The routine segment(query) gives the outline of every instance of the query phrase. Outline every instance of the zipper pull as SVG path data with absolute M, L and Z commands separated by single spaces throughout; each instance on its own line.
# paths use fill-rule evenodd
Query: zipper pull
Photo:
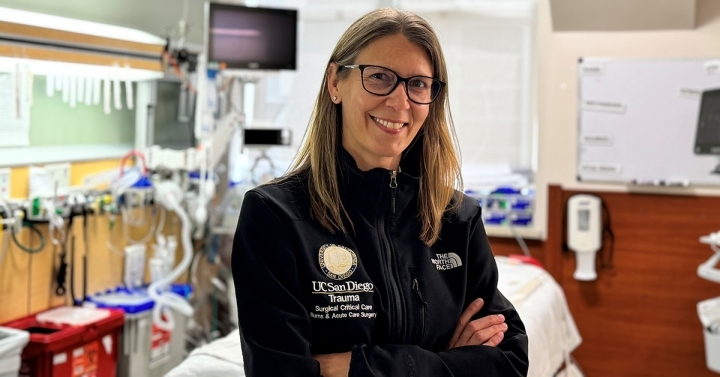
M 420 291 L 419 287 L 419 283 L 417 278 L 413 278 L 412 283 L 412 290 L 417 294 L 421 301 L 423 305 L 423 306 L 427 306 L 427 303 L 424 298 Z
M 389 185 L 391 189 L 391 211 L 394 215 L 395 211 L 395 199 L 397 184 L 397 171 L 391 171 L 390 174 L 391 175 L 390 179 L 390 183 Z

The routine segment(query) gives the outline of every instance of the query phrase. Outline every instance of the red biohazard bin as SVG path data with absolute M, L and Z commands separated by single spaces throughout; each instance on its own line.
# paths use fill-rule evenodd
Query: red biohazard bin
M 122 310 L 67 307 L 61 307 L 13 321 L 2 326 L 24 330 L 30 333 L 30 339 L 22 354 L 22 364 L 19 376 L 24 377 L 116 377 L 117 369 L 119 335 L 124 322 L 124 314 Z

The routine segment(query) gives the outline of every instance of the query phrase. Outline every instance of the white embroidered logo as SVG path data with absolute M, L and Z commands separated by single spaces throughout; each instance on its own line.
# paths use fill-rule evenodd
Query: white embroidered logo
M 437 270 L 447 270 L 462 266 L 462 262 L 459 256 L 455 253 L 446 253 L 442 254 L 436 254 L 437 259 L 431 259 L 432 263 L 436 266 Z

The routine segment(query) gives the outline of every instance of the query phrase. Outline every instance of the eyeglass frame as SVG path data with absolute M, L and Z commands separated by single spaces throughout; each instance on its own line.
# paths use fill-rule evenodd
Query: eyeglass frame
M 396 89 L 399 84 L 404 82 L 405 90 L 407 98 L 412 102 L 421 105 L 428 105 L 434 102 L 438 97 L 442 90 L 447 84 L 444 82 L 434 78 L 433 77 L 418 75 L 405 78 L 401 76 L 391 69 L 382 66 L 372 65 L 362 65 L 356 64 L 354 65 L 345 65 L 339 66 L 342 68 L 359 69 L 361 76 L 361 83 L 365 91 L 376 96 L 386 96 L 391 94 Z M 365 86 L 363 74 L 364 70 L 369 67 L 381 68 L 392 72 L 397 78 L 397 80 L 393 87 L 385 94 L 374 93 L 368 90 Z M 416 78 L 427 78 L 436 82 L 440 85 L 436 94 L 429 102 L 425 103 L 416 101 L 410 98 L 408 85 L 410 80 Z

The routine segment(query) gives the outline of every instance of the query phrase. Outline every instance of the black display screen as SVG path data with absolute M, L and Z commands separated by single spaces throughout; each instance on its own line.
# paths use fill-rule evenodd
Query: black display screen
M 283 139 L 283 130 L 279 129 L 244 129 L 244 145 L 287 145 L 288 141 Z
M 700 108 L 695 144 L 695 154 L 720 154 L 720 90 L 703 91 Z
M 210 3 L 208 10 L 207 31 L 208 55 L 208 61 L 227 68 L 272 69 L 283 69 L 292 70 L 296 69 L 297 11 L 293 10 L 238 6 L 234 5 Z

